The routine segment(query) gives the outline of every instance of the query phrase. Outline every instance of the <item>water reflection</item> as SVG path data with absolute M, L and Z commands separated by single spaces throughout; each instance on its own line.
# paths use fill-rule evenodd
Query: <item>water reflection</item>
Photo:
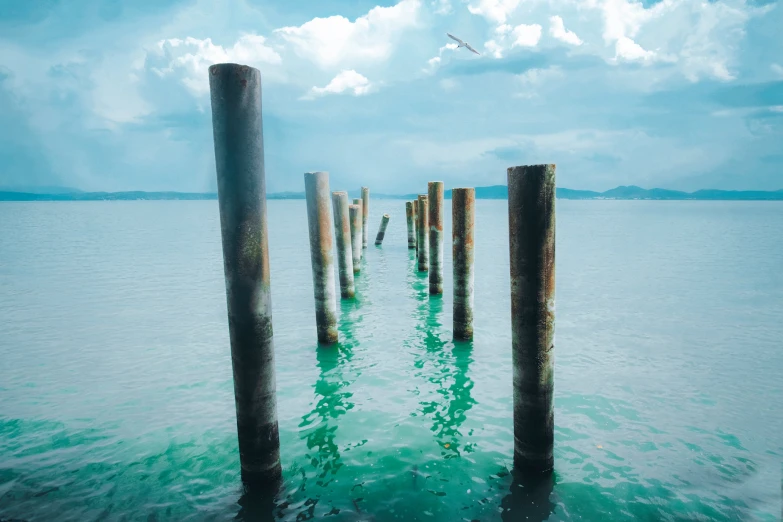
M 554 473 L 527 475 L 512 469 L 511 476 L 512 480 L 509 492 L 501 501 L 502 521 L 514 521 L 523 520 L 533 522 L 541 522 L 549 519 L 555 510 L 556 504 L 552 499 L 552 495 L 556 481 Z
M 282 511 L 285 505 L 279 505 L 276 500 L 277 496 L 281 493 L 282 482 L 272 486 L 257 486 L 250 484 L 246 484 L 243 488 L 243 492 L 237 503 L 239 504 L 240 508 L 235 517 L 235 520 L 250 522 L 270 522 L 282 517 Z

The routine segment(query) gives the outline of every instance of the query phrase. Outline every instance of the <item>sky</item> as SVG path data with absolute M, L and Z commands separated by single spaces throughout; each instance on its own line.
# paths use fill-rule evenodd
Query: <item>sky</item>
M 783 7 L 777 1 L 747 0 L 403 0 L 386 2 L 358 0 L 10 0 L 0 1 L 0 187 L 67 186 L 89 191 L 162 190 L 201 192 L 217 190 L 207 70 L 212 63 L 237 62 L 261 70 L 267 191 L 304 191 L 303 172 L 328 170 L 332 190 L 353 190 L 364 184 L 377 193 L 421 193 L 428 181 L 443 180 L 447 187 L 505 184 L 507 166 L 556 163 L 558 187 L 604 191 L 622 184 L 693 191 L 704 188 L 748 190 L 783 190 Z M 446 31 L 466 41 L 482 54 L 456 48 Z

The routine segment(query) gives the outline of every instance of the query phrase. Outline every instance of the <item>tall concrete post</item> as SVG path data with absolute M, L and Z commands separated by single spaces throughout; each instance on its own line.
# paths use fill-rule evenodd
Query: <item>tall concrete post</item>
M 408 244 L 408 249 L 416 249 L 415 236 L 415 231 L 413 207 L 413 203 L 409 201 L 405 203 L 406 211 L 407 234 Z
M 385 233 L 390 217 L 388 214 L 384 214 L 381 221 L 378 233 L 377 233 L 375 241 L 375 245 L 381 245 L 385 235 Z
M 359 207 L 360 217 L 359 239 L 359 243 L 360 247 L 359 250 L 360 260 L 363 256 L 363 252 L 364 230 L 363 203 L 362 198 L 354 198 L 353 203 Z
M 368 228 L 369 206 L 369 187 L 361 187 L 362 207 L 362 225 L 363 229 L 362 236 L 362 247 L 366 249 L 368 245 Z
M 474 273 L 474 227 L 475 205 L 475 188 L 453 188 L 452 193 L 452 227 L 453 287 L 453 335 L 456 340 L 472 340 L 473 336 Z
M 417 219 L 418 247 L 417 251 L 418 267 L 418 271 L 428 271 L 429 254 L 428 232 L 429 228 L 428 221 L 428 199 L 427 195 L 418 195 L 418 214 Z
M 279 480 L 282 472 L 280 463 L 271 301 L 261 96 L 261 76 L 257 69 L 237 64 L 226 63 L 209 66 L 209 79 L 223 257 L 241 472 L 243 480 L 250 482 L 271 482 Z
M 349 205 L 349 218 L 350 222 L 353 270 L 354 274 L 360 273 L 361 257 L 362 252 L 361 239 L 362 226 L 361 221 L 362 217 L 361 210 L 361 206 L 356 204 Z
M 338 268 L 341 292 L 342 299 L 349 299 L 355 297 L 355 286 L 353 272 L 353 255 L 351 245 L 351 232 L 349 210 L 349 204 L 347 192 L 332 192 L 332 204 L 338 260 Z
M 416 253 L 418 256 L 418 250 L 419 246 L 418 239 L 418 208 L 419 204 L 418 199 L 413 200 L 414 222 L 414 229 L 415 245 Z
M 429 245 L 429 293 L 433 295 L 441 295 L 443 292 L 443 259 L 444 255 L 443 234 L 443 225 L 444 185 L 442 181 L 428 182 L 428 207 L 429 213 L 428 217 L 429 231 L 428 237 Z
M 507 170 L 508 193 L 510 262 L 514 430 L 514 466 L 523 471 L 548 471 L 553 468 L 554 418 L 553 400 L 554 386 L 555 270 L 555 164 L 511 167 Z
M 332 228 L 329 197 L 330 196 L 328 172 L 313 172 L 304 174 L 306 200 L 308 220 L 316 320 L 318 342 L 324 344 L 331 344 L 338 341 L 334 269 L 334 261 L 332 253 Z

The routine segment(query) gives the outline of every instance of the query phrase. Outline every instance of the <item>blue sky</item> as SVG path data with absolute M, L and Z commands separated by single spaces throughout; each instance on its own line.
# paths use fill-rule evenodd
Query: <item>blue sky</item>
M 600 190 L 628 184 L 688 190 L 703 188 L 778 190 L 783 186 L 783 8 L 775 1 L 477 0 L 324 1 L 320 0 L 11 0 L 0 3 L 0 186 L 64 185 L 87 190 L 215 190 L 215 179 L 207 68 L 213 63 L 232 61 L 256 66 L 262 72 L 267 181 L 269 191 L 303 190 L 302 172 L 329 170 L 333 189 L 352 189 L 366 183 L 376 192 L 418 192 L 430 180 L 444 180 L 448 186 L 503 185 L 507 166 L 549 162 L 558 164 L 558 187 Z M 447 31 L 470 43 L 482 56 L 449 45 Z

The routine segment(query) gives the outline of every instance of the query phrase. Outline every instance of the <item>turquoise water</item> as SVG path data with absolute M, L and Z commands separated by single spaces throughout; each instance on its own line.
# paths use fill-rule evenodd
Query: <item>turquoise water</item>
M 506 201 L 477 201 L 476 242 L 475 341 L 456 345 L 451 340 L 451 256 L 446 248 L 444 297 L 432 299 L 407 247 L 403 201 L 379 200 L 370 204 L 371 239 L 384 212 L 392 215 L 382 248 L 368 247 L 354 302 L 341 302 L 339 350 L 317 350 L 304 201 L 271 201 L 269 206 L 273 312 L 284 485 L 276 498 L 241 492 L 217 202 L 126 202 L 2 203 L 0 213 L 0 520 L 426 520 L 780 520 L 783 450 L 783 203 L 558 201 L 555 439 L 556 473 L 548 483 L 518 483 L 509 473 L 512 457 L 510 317 Z M 449 205 L 445 230 L 451 235 Z

